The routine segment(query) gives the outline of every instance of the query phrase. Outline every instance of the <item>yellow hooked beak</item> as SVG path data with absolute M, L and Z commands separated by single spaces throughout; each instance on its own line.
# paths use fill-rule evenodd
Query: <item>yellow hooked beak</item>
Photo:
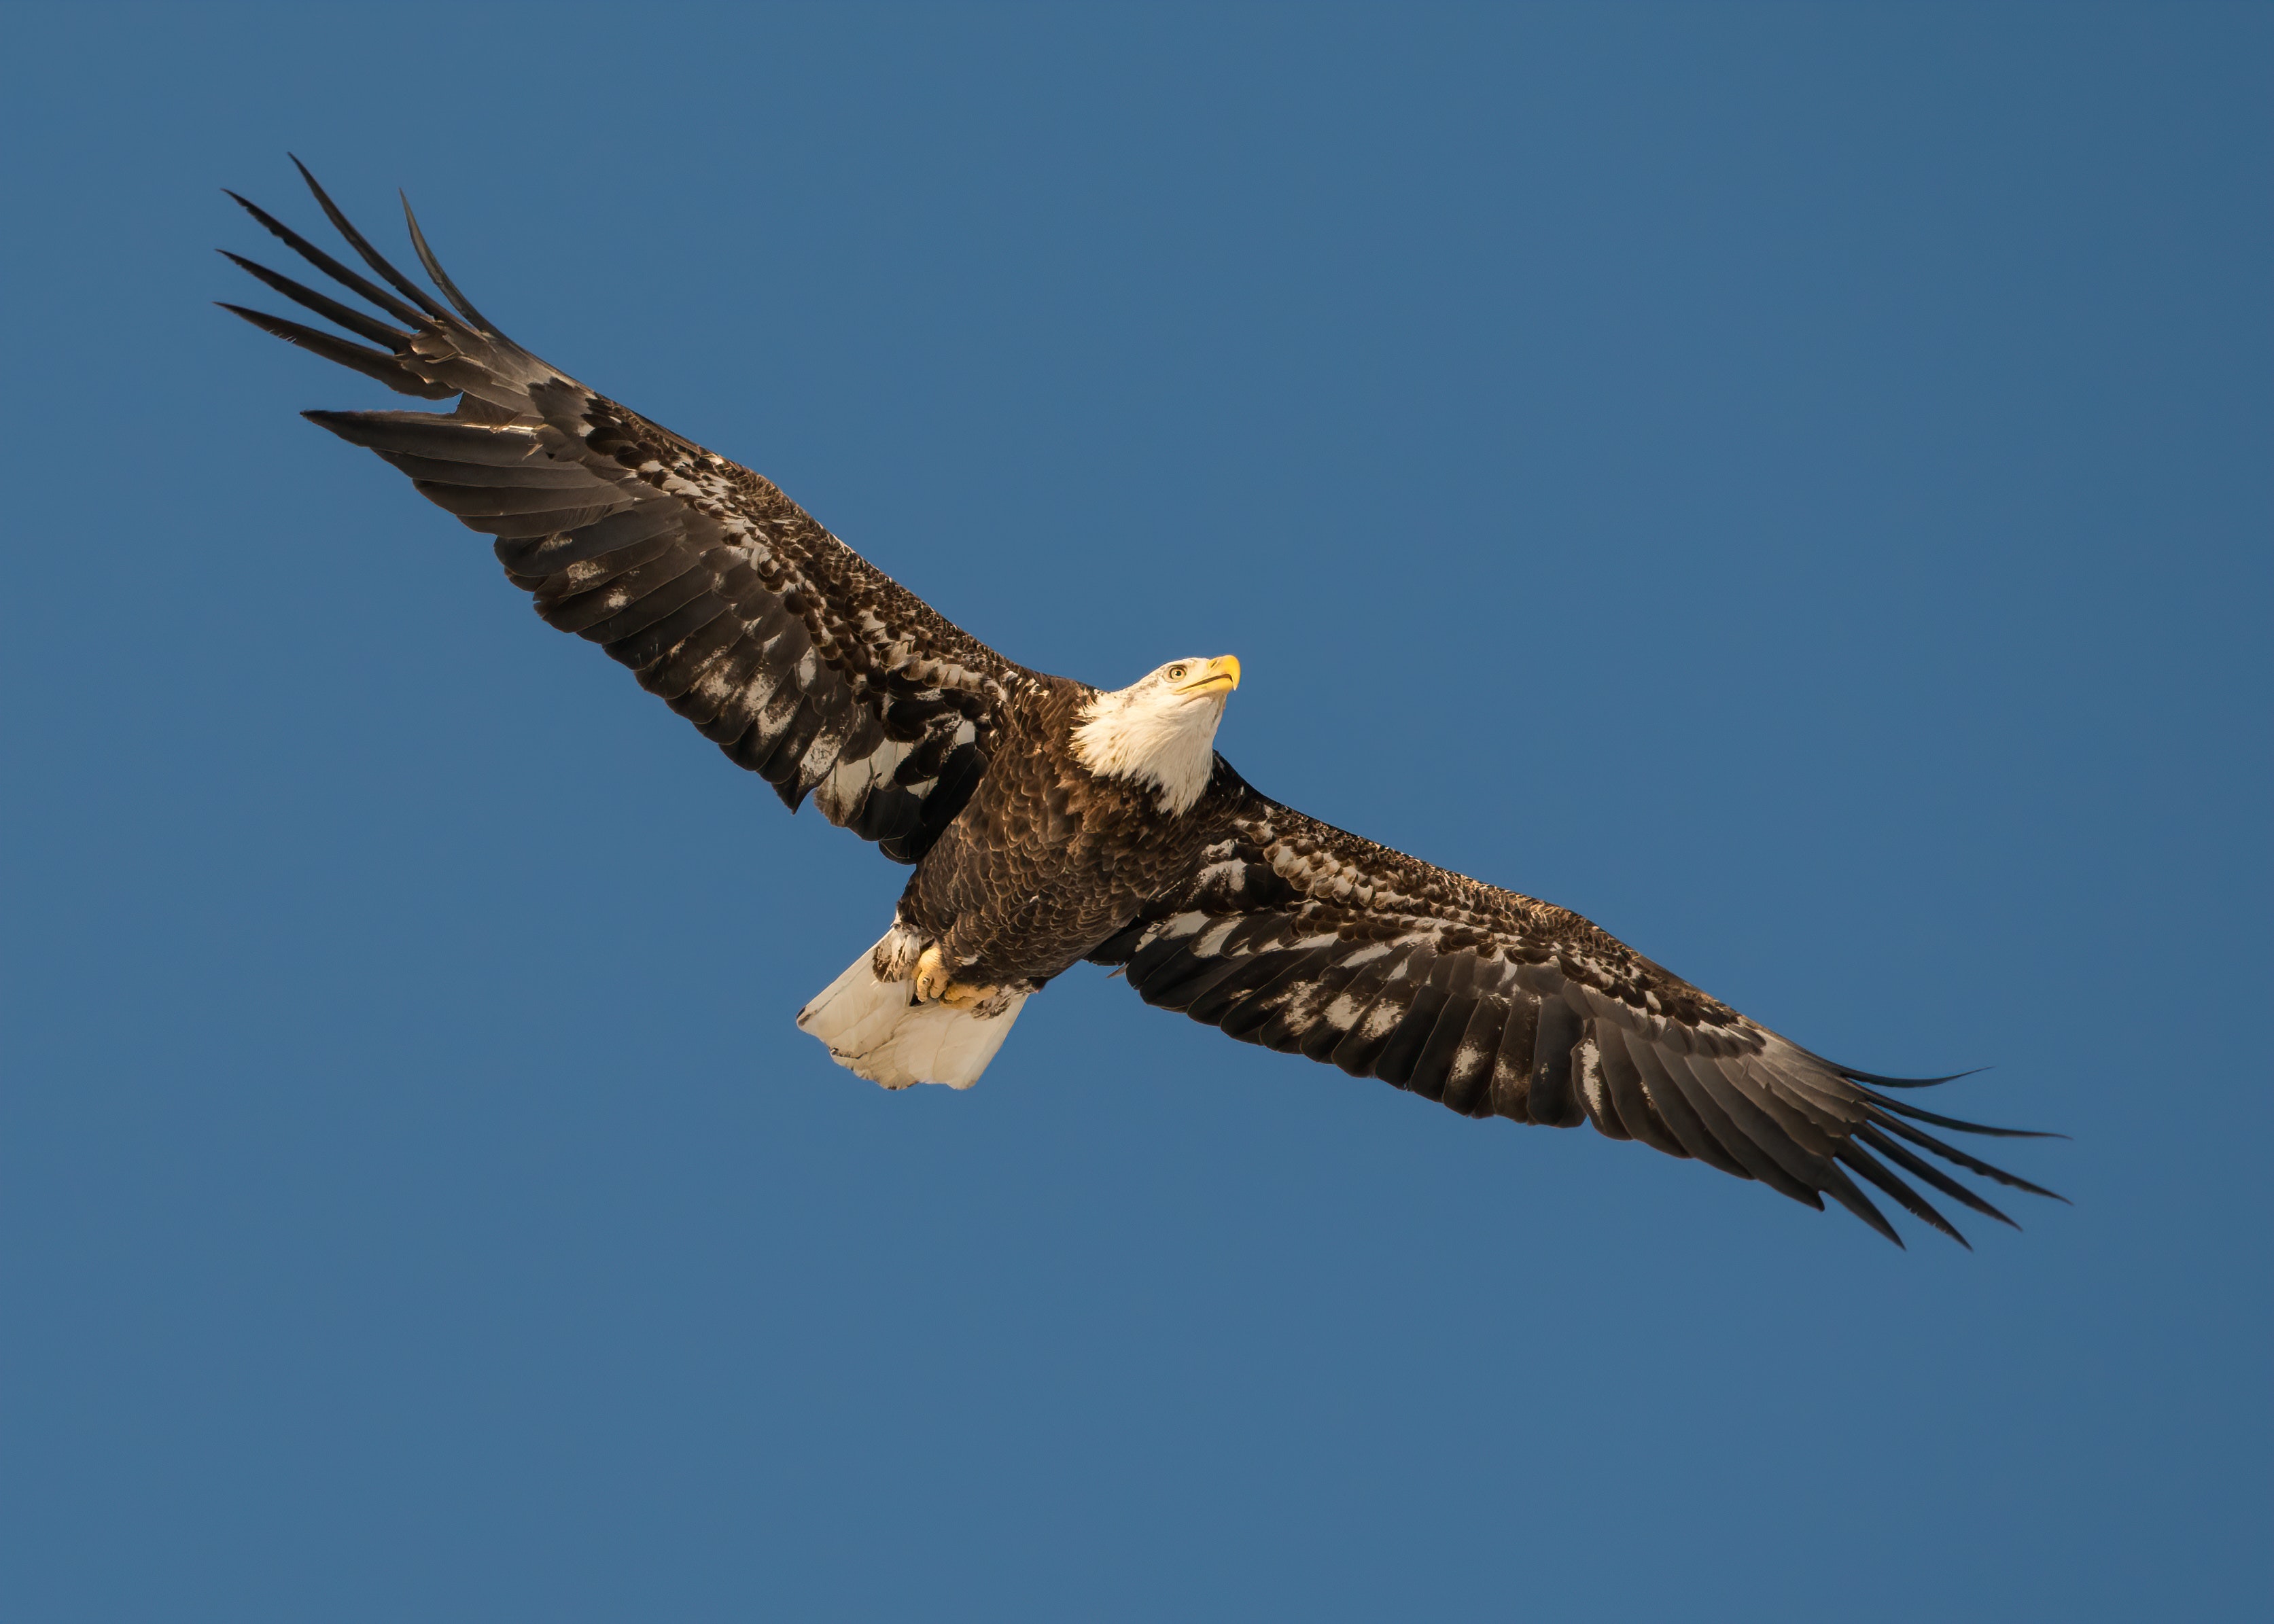
M 1178 692 L 1187 695 L 1198 695 L 1214 692 L 1228 692 L 1238 688 L 1241 673 L 1240 663 L 1236 656 L 1226 655 L 1196 665 L 1187 680 L 1178 686 Z

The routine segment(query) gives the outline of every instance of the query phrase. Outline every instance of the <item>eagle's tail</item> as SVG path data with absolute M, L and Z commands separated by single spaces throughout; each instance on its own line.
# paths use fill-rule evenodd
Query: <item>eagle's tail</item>
M 913 981 L 916 944 L 897 923 L 895 929 L 813 998 L 797 1016 L 798 1027 L 824 1041 L 837 1063 L 887 1088 L 898 1089 L 919 1083 L 937 1083 L 962 1090 L 977 1080 L 1005 1039 L 1028 993 L 998 993 L 968 1008 L 917 999 Z

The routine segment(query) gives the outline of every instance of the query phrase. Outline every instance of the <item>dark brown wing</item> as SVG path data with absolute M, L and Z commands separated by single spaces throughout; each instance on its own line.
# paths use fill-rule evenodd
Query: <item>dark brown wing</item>
M 297 254 L 387 317 L 385 320 L 233 254 L 229 257 L 270 288 L 378 348 L 259 312 L 224 305 L 265 330 L 416 397 L 462 397 L 456 413 L 312 411 L 312 421 L 396 465 L 429 500 L 496 540 L 496 555 L 548 623 L 597 643 L 739 763 L 762 775 L 794 809 L 809 793 L 830 821 L 852 829 L 900 861 L 915 862 L 964 803 L 984 770 L 1005 697 L 1028 674 L 954 626 L 850 550 L 764 478 L 687 441 L 581 385 L 507 340 L 456 289 L 410 218 L 412 245 L 449 308 L 385 261 L 303 170 L 332 224 L 388 286 L 372 282 L 240 197 L 237 200 Z
M 1916 1086 L 1827 1063 L 1709 997 L 1571 912 L 1459 876 L 1320 823 L 1244 787 L 1224 838 L 1192 882 L 1152 903 L 1140 920 L 1091 956 L 1125 967 L 1128 981 L 1149 1004 L 1182 1011 L 1236 1038 L 1386 1080 L 1468 1115 L 1566 1127 L 1591 1121 L 1600 1132 L 1755 1180 L 1819 1209 L 1827 1193 L 1900 1245 L 1897 1232 L 1855 1182 L 1858 1177 L 1963 1244 L 1963 1237 L 1901 1174 L 2002 1222 L 2011 1219 L 1919 1154 L 1923 1150 L 1984 1178 L 2042 1195 L 2052 1193 L 1968 1155 L 1917 1124 L 2008 1137 L 2043 1137 L 1954 1121 L 1909 1107 L 1872 1086 Z

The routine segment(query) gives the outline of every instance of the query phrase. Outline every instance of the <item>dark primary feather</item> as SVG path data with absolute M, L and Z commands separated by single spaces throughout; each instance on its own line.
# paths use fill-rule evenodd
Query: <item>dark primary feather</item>
M 853 553 L 768 482 L 602 397 L 507 340 L 449 279 L 404 201 L 412 249 L 447 305 L 381 255 L 301 166 L 319 207 L 379 282 L 352 269 L 245 199 L 230 195 L 302 260 L 380 313 L 375 316 L 235 253 L 227 256 L 268 288 L 367 343 L 252 309 L 223 305 L 259 327 L 404 394 L 433 400 L 460 395 L 456 412 L 310 411 L 312 423 L 395 463 L 430 500 L 493 538 L 501 561 L 549 623 L 598 643 L 739 763 L 763 775 L 793 808 L 810 793 L 827 816 L 906 863 L 918 861 L 965 801 L 985 769 L 1007 695 L 1030 676 L 950 623 Z
M 425 237 L 406 195 L 400 194 L 407 228 L 416 252 L 430 278 L 460 314 L 478 330 L 491 330 L 492 324 L 471 304 L 440 265 Z
M 417 309 L 400 301 L 311 243 L 243 196 L 225 189 L 225 192 L 259 222 L 312 265 L 406 325 L 416 327 L 421 319 Z
M 240 255 L 223 249 L 222 256 L 286 297 L 366 339 L 386 345 L 390 352 L 402 334 L 380 321 Z
M 448 312 L 380 254 L 343 213 L 296 155 L 290 160 L 333 226 L 366 263 L 430 317 L 448 320 Z
M 1453 874 L 1306 817 L 1239 784 L 1198 872 L 1091 955 L 1116 966 L 1146 1002 L 1188 1014 L 1236 1038 L 1386 1080 L 1463 1112 L 1564 1127 L 1589 1121 L 1600 1132 L 1755 1181 L 1815 1207 L 1828 1195 L 1899 1245 L 1901 1239 L 1863 1185 L 1962 1243 L 1965 1238 L 1904 1176 L 2003 1223 L 2014 1221 L 1909 1148 L 1914 1146 L 1976 1175 L 2038 1194 L 2051 1193 L 1925 1134 L 1907 1117 L 1966 1132 L 2037 1137 L 1937 1116 L 1879 1094 L 1860 1073 L 1808 1052 L 1687 984 L 1571 912 Z
M 398 392 L 429 399 L 445 398 L 458 392 L 451 387 L 425 381 L 393 355 L 356 344 L 289 320 L 223 302 L 220 306 L 275 336 L 372 378 Z

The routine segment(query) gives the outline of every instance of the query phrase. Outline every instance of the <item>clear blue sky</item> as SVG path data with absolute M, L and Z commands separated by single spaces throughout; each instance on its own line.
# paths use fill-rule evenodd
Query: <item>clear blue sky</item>
M 2274 9 L 659 9 L 198 6 L 11 10 L 0 62 L 9 548 L 5 1076 L 0 1098 L 0 1588 L 10 1619 L 2247 1619 L 2270 1608 L 2269 630 L 2274 510 Z M 1246 667 L 1220 743 L 1261 787 L 1339 824 L 1575 908 L 1803 1044 L 1895 1073 L 1992 1066 L 1939 1104 L 2074 1134 L 2011 1158 L 2076 1201 L 1897 1252 L 1854 1222 L 1593 1134 L 1472 1124 L 1386 1087 L 1232 1044 L 1083 969 L 1038 998 L 979 1088 L 890 1097 L 831 1065 L 790 1014 L 880 931 L 905 873 L 738 771 L 590 648 L 543 628 L 476 538 L 295 412 L 390 400 L 212 310 L 250 289 L 211 249 L 267 249 L 223 184 L 313 225 L 288 147 L 391 244 L 401 184 L 470 295 L 538 353 L 779 483 L 939 609 L 1024 662 L 1115 685 L 1176 654 L 1235 650 Z

